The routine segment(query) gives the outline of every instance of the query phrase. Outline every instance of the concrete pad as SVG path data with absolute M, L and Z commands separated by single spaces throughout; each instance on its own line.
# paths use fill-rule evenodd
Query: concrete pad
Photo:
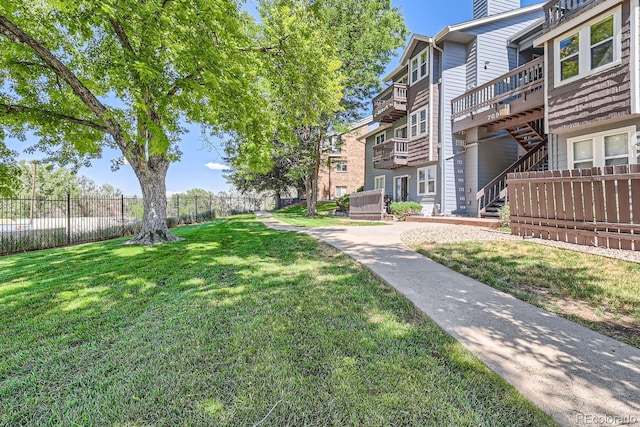
M 416 306 L 487 365 L 563 426 L 602 425 L 640 425 L 640 350 L 605 336 L 538 308 L 440 265 L 408 248 L 400 240 L 400 232 L 418 225 L 405 223 L 374 227 L 347 227 L 303 228 L 284 225 L 271 218 L 260 217 L 269 226 L 278 230 L 302 232 L 315 237 L 337 248 L 365 266 L 406 297 Z

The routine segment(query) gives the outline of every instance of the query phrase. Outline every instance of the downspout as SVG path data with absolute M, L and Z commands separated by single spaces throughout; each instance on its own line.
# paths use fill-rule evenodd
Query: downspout
M 439 79 L 438 84 L 440 84 L 439 92 L 439 111 L 438 136 L 437 147 L 442 147 L 442 141 L 444 133 L 443 131 L 444 127 L 444 120 L 443 107 L 440 102 L 443 98 L 442 97 L 443 90 L 441 82 L 442 82 L 442 69 L 444 61 L 444 51 L 433 42 L 431 46 L 440 53 L 439 68 Z M 445 208 L 444 188 L 445 188 L 445 159 L 441 158 L 444 156 L 439 156 L 438 162 L 440 165 L 440 177 L 438 185 L 440 189 L 438 196 L 439 196 L 440 212 L 443 212 Z

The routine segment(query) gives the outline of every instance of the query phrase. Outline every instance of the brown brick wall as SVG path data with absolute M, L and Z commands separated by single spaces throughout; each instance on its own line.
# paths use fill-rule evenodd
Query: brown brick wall
M 365 173 L 365 142 L 357 140 L 357 136 L 366 134 L 368 127 L 367 123 L 347 134 L 342 134 L 342 142 L 340 157 L 333 157 L 323 156 L 319 176 L 318 186 L 319 194 L 319 200 L 331 200 L 335 199 L 336 186 L 347 186 L 347 195 L 355 192 L 364 185 Z M 336 163 L 340 160 L 347 160 L 347 172 L 336 172 Z

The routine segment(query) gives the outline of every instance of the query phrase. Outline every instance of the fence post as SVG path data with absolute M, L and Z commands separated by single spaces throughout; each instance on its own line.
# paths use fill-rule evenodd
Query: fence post
M 121 198 L 121 218 L 122 232 L 122 236 L 125 236 L 125 227 L 124 208 L 124 196 L 122 193 Z
M 70 212 L 71 207 L 70 194 L 68 191 L 67 196 L 67 245 L 71 245 L 71 210 Z

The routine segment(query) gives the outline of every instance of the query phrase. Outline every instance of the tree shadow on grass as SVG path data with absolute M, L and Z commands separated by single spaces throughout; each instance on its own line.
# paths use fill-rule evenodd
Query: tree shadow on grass
M 577 324 L 558 317 L 455 272 L 407 248 L 402 243 L 384 242 L 376 244 L 375 235 L 348 237 L 328 231 L 320 238 L 344 251 L 371 269 L 411 301 L 484 362 L 533 400 L 562 424 L 572 425 L 586 410 L 593 411 L 585 415 L 603 414 L 640 419 L 640 350 L 588 330 Z M 598 295 L 604 292 L 598 285 L 599 277 L 588 268 L 581 266 L 560 267 L 535 263 L 518 273 L 535 279 L 537 272 L 544 271 L 559 280 L 572 281 L 572 285 L 561 292 L 574 293 L 574 284 L 588 283 L 589 294 Z M 512 253 L 508 259 L 498 261 L 507 265 L 519 261 L 520 254 Z M 461 259 L 470 261 L 475 255 L 473 251 L 459 254 Z
M 29 286 L 0 289 L 3 300 L 1 338 L 8 345 L 0 350 L 1 424 L 78 423 L 130 424 L 253 425 L 278 401 L 282 401 L 270 417 L 271 425 L 331 424 L 336 425 L 434 425 L 439 423 L 461 425 L 513 425 L 519 419 L 530 416 L 536 426 L 549 423 L 481 366 L 463 354 L 447 334 L 417 314 L 413 306 L 342 255 L 336 255 L 309 237 L 274 232 L 250 221 L 225 221 L 177 230 L 187 240 L 153 248 L 122 247 L 119 242 L 101 243 L 45 257 L 49 270 L 30 263 L 20 259 L 7 275 L 9 287 L 30 279 Z M 72 260 L 71 266 L 63 267 L 61 259 Z

